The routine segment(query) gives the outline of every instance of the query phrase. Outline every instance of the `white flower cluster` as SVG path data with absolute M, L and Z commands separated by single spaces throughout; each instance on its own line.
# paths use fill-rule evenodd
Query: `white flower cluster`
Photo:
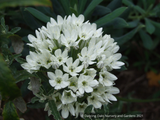
M 115 94 L 119 93 L 119 88 L 113 87 L 114 81 L 118 78 L 109 72 L 113 69 L 119 69 L 125 63 L 118 61 L 121 57 L 121 53 L 116 53 L 119 49 L 119 47 L 112 37 L 111 39 L 110 35 L 102 35 L 102 28 L 97 29 L 96 24 L 92 24 L 88 21 L 84 23 L 84 16 L 80 14 L 77 18 L 74 14 L 64 18 L 64 19 L 60 16 L 57 17 L 57 23 L 52 17 L 45 28 L 44 26 L 36 31 L 36 37 L 32 35 L 28 35 L 28 38 L 31 43 L 27 45 L 34 47 L 35 51 L 30 53 L 26 58 L 27 63 L 22 64 L 22 67 L 31 73 L 39 71 L 41 67 L 48 69 L 52 69 L 52 72 L 47 72 L 47 77 L 48 75 L 50 85 L 55 89 L 56 93 L 52 94 L 52 98 L 55 102 L 57 106 L 58 111 L 61 111 L 62 118 L 67 118 L 70 114 L 77 117 L 80 113 L 84 113 L 85 108 L 90 105 L 93 105 L 94 108 L 101 108 L 102 104 L 106 104 L 111 101 L 116 101 L 117 99 L 111 94 Z M 50 108 L 47 102 L 45 109 L 51 114 Z

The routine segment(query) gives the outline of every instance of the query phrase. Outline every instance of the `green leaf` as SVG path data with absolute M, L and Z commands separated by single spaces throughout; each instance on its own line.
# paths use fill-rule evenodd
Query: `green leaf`
M 146 31 L 150 34 L 154 33 L 155 29 L 154 25 L 146 18 L 145 19 Z
M 22 16 L 24 21 L 25 21 L 25 24 L 33 30 L 40 28 L 42 25 L 37 19 L 36 21 L 36 18 L 31 14 L 27 11 L 24 11 L 24 9 L 21 9 Z M 21 31 L 24 30 L 23 28 Z M 26 34 L 26 31 L 22 31 L 25 32 Z
M 46 23 L 50 21 L 50 17 L 47 16 L 41 12 L 33 8 L 29 7 L 24 9 L 28 11 L 33 15 L 33 16 L 42 21 Z
M 127 7 L 123 7 L 119 8 L 115 10 L 111 13 L 101 18 L 94 22 L 96 23 L 98 27 L 105 25 L 106 23 L 111 21 L 120 15 L 125 11 Z
M 133 7 L 134 5 L 131 1 L 127 0 L 122 0 L 122 3 L 130 7 Z
M 78 2 L 77 0 L 70 0 L 70 5 L 71 7 L 70 8 L 71 12 L 75 14 L 77 17 L 78 15 L 78 10 L 77 6 Z
M 108 8 L 100 5 L 97 5 L 94 11 L 94 15 L 101 16 L 105 15 L 106 14 L 111 12 L 112 11 Z
M 76 0 L 70 0 L 70 5 L 73 9 L 74 8 L 76 4 L 77 7 L 78 1 Z
M 128 23 L 122 18 L 118 17 L 116 18 L 112 21 L 107 23 L 106 26 L 113 26 L 114 29 L 118 29 L 123 28 L 128 26 Z
M 142 0 L 144 9 L 146 10 L 147 8 L 147 4 L 146 0 Z
M 136 27 L 136 28 L 122 36 L 117 38 L 115 38 L 115 41 L 120 45 L 121 45 L 127 42 L 136 34 L 140 27 Z
M 146 12 L 145 10 L 138 6 L 133 4 L 131 1 L 127 0 L 122 0 L 123 3 L 128 6 L 134 9 L 140 13 L 143 14 L 147 13 Z
M 133 28 L 137 27 L 137 26 L 139 22 L 139 20 L 133 20 L 135 21 L 128 22 L 128 24 L 127 28 Z
M 0 53 L 0 89 L 2 97 L 6 99 L 7 98 L 11 99 L 11 100 L 19 96 L 20 96 L 20 91 L 18 87 L 16 86 L 15 81 L 15 80 L 12 75 L 11 72 L 7 66 L 4 60 L 3 59 L 2 55 Z
M 51 4 L 52 5 L 50 0 L 6 0 L 8 1 L 4 0 L 0 0 L 0 9 L 5 7 L 9 7 L 24 6 L 31 6 L 32 5 L 37 6 L 41 5 L 42 6 L 50 6 L 51 8 Z
M 97 5 L 103 1 L 104 0 L 92 0 L 92 1 L 88 6 L 84 13 L 85 18 L 89 17 L 88 16 L 92 11 L 93 10 L 94 10 Z
M 155 27 L 160 28 L 160 23 L 156 22 L 152 20 L 149 20 Z
M 145 32 L 142 30 L 140 30 L 139 33 L 143 43 L 143 46 L 147 49 L 151 50 L 153 46 L 153 42 L 151 37 Z
M 14 104 L 12 104 L 14 103 L 10 101 L 6 103 L 4 107 L 2 115 L 3 115 L 3 120 L 19 120 L 19 118 Z
M 25 70 L 19 70 L 21 71 L 17 71 L 14 76 L 15 80 L 16 78 L 16 83 L 17 83 L 24 80 L 28 79 L 29 77 L 33 77 L 34 75 L 29 73 Z
M 66 12 L 67 15 L 70 15 L 71 13 L 69 5 L 69 1 L 67 0 L 59 0 L 63 7 L 65 12 Z
M 150 5 L 154 5 L 156 1 L 157 0 L 147 0 L 148 8 Z
M 20 27 L 16 27 L 10 30 L 12 31 L 9 31 L 13 34 L 18 32 L 21 28 Z
M 122 4 L 122 0 L 112 0 L 112 3 L 111 1 L 107 7 L 112 10 L 114 10 L 120 7 L 121 7 Z
M 146 11 L 140 7 L 138 6 L 134 6 L 133 8 L 143 15 L 147 12 Z
M 1 24 L 4 30 L 5 29 L 6 30 L 4 17 L 2 17 L 1 20 Z
M 20 57 L 18 57 L 14 59 L 19 63 L 22 64 L 26 62 L 26 60 Z
M 84 112 L 84 116 L 85 120 L 91 120 L 87 117 L 85 116 L 89 115 L 92 111 L 93 105 L 89 105 L 85 110 Z
M 121 28 L 129 26 L 128 25 L 128 23 L 123 19 L 118 17 L 115 19 L 114 20 L 113 25 L 114 23 L 114 28 L 116 29 L 119 28 L 117 29 Z
M 58 120 L 62 120 L 60 115 L 57 109 L 57 107 L 54 100 L 50 100 L 49 103 L 50 110 L 52 111 L 52 115 L 54 116 L 54 119 Z
M 81 14 L 82 13 L 85 7 L 87 0 L 79 0 L 79 5 L 78 3 L 79 8 L 78 6 L 79 14 Z

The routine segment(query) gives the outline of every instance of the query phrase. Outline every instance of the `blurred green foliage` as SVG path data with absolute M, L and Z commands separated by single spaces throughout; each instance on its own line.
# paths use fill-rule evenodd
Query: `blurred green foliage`
M 24 97 L 28 93 L 27 89 L 29 77 L 46 77 L 40 74 L 32 75 L 22 69 L 20 65 L 21 63 L 25 62 L 24 58 L 29 53 L 29 47 L 25 44 L 29 42 L 27 36 L 29 34 L 35 34 L 34 30 L 44 25 L 49 21 L 50 17 L 56 18 L 57 15 L 65 16 L 73 13 L 78 16 L 80 14 L 84 14 L 85 18 L 91 22 L 96 22 L 98 27 L 103 27 L 105 33 L 110 34 L 120 46 L 120 50 L 123 54 L 122 61 L 125 62 L 127 67 L 131 67 L 137 68 L 146 72 L 150 70 L 154 71 L 158 71 L 159 69 L 158 65 L 160 60 L 159 50 L 158 47 L 160 39 L 160 33 L 159 35 L 160 27 L 160 3 L 155 0 L 22 0 L 10 0 L 7 2 L 4 0 L 0 0 L 0 16 L 1 20 L 0 31 L 0 93 L 5 104 L 3 111 L 4 120 L 11 120 L 11 119 L 7 117 L 7 113 L 12 115 L 12 120 L 16 119 L 15 120 L 19 119 L 15 110 L 14 101 L 20 96 Z M 116 110 L 121 111 L 124 99 L 119 99 L 123 101 L 121 101 L 116 103 L 114 107 L 109 109 L 109 111 L 107 106 L 103 106 L 103 114 L 106 114 L 107 112 L 116 112 Z M 39 100 L 34 99 L 35 101 L 27 104 L 28 107 L 33 108 L 40 108 L 45 106 L 36 102 Z M 54 103 L 50 102 L 53 111 L 52 112 L 57 119 L 61 117 L 55 109 Z M 90 114 L 92 106 L 89 106 L 85 112 Z M 42 86 L 45 88 L 47 93 L 50 93 L 47 90 L 48 85 Z M 16 84 L 22 82 L 21 86 L 18 88 Z M 128 58 L 130 58 L 130 62 L 126 62 Z M 50 120 L 47 116 L 45 120 Z M 22 99 L 23 102 L 20 104 L 26 104 Z M 18 45 L 18 51 L 15 46 Z M 26 108 L 22 108 L 21 112 Z M 122 70 L 126 69 L 124 66 Z

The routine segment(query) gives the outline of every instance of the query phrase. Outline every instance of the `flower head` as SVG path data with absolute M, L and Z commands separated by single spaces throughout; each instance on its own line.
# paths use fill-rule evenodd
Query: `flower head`
M 73 14 L 63 18 L 58 15 L 57 17 L 57 21 L 50 17 L 50 22 L 47 23 L 46 27 L 44 26 L 35 31 L 35 36 L 31 35 L 27 35 L 30 42 L 28 45 L 34 49 L 31 53 L 31 50 L 26 58 L 26 63 L 22 64 L 22 67 L 31 73 L 35 73 L 39 71 L 48 77 L 48 81 L 43 81 L 43 78 L 41 78 L 43 83 L 40 88 L 40 92 L 35 94 L 40 98 L 46 98 L 42 101 L 49 100 L 54 100 L 57 107 L 58 111 L 60 111 L 63 118 L 67 118 L 70 114 L 77 117 L 79 116 L 83 117 L 84 110 L 90 105 L 93 105 L 93 109 L 101 108 L 102 104 L 107 104 L 111 101 L 116 101 L 117 99 L 113 94 L 119 94 L 119 89 L 114 87 L 114 81 L 118 78 L 110 72 L 114 69 L 119 69 L 125 63 L 119 61 L 122 55 L 118 53 L 119 47 L 112 37 L 106 34 L 102 36 L 103 30 L 101 27 L 97 29 L 97 25 L 88 21 L 84 21 L 85 19 L 83 15 L 76 16 Z M 48 112 L 49 115 L 53 114 L 47 101 L 44 110 Z M 43 82 L 48 82 L 47 85 Z M 48 91 L 51 87 L 51 89 L 48 93 Z M 44 90 L 42 89 L 47 88 Z

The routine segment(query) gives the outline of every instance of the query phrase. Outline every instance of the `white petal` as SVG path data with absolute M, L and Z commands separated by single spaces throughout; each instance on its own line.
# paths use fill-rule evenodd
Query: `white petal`
M 79 15 L 78 17 L 78 21 L 79 23 L 83 23 L 84 21 L 84 16 L 83 15 Z
M 79 59 L 76 59 L 73 64 L 73 66 L 77 67 L 79 63 Z
M 55 79 L 55 77 L 54 73 L 50 72 L 47 72 L 49 78 L 53 80 Z
M 63 24 L 63 18 L 59 15 L 58 14 L 57 19 L 59 25 L 62 24 Z
M 116 76 L 108 72 L 107 76 L 109 80 L 116 80 L 118 78 Z
M 114 60 L 118 60 L 123 56 L 119 53 L 115 54 L 114 53 L 113 58 Z
M 61 70 L 57 69 L 55 72 L 56 76 L 61 77 L 62 77 L 63 74 Z
M 112 68 L 117 69 L 121 68 L 118 66 L 123 66 L 125 64 L 123 62 L 117 61 L 118 62 L 114 62 L 112 65 Z
M 69 106 L 69 110 L 72 115 L 75 116 L 75 110 L 72 104 L 67 105 Z
M 113 101 L 117 101 L 116 97 L 111 94 L 106 93 L 108 94 L 107 95 L 108 99 Z
M 92 105 L 96 108 L 101 108 L 102 105 L 101 102 L 97 101 Z
M 99 84 L 97 80 L 92 80 L 94 81 L 90 82 L 90 86 L 93 87 Z
M 61 114 L 63 118 L 67 118 L 69 116 L 69 112 L 67 108 L 63 108 Z
M 66 50 L 64 51 L 63 52 L 62 56 L 63 58 L 67 57 L 68 53 L 68 51 Z
M 35 41 L 36 39 L 33 35 L 29 34 L 28 36 L 28 40 L 31 42 Z
M 83 69 L 83 65 L 80 66 L 75 68 L 75 72 L 79 72 Z
M 83 88 L 79 88 L 79 92 L 82 94 L 84 94 L 84 89 Z
M 114 94 L 118 94 L 120 92 L 118 88 L 114 87 L 110 87 L 112 88 L 109 88 L 109 93 Z
M 65 72 L 69 72 L 69 70 L 67 66 L 63 65 L 63 69 Z
M 57 49 L 55 52 L 55 56 L 58 57 L 56 56 L 61 56 L 61 49 Z
M 86 86 L 85 89 L 86 92 L 89 93 L 93 91 L 93 88 L 89 86 Z
M 51 24 L 56 25 L 58 23 L 52 18 L 50 18 Z
M 68 58 L 66 62 L 67 66 L 71 66 L 73 61 L 73 59 L 72 58 Z
M 64 74 L 62 79 L 64 80 L 68 80 L 68 76 L 69 78 L 68 74 Z
M 57 84 L 55 80 L 49 80 L 50 85 L 53 87 Z
M 84 47 L 81 51 L 81 55 L 84 56 L 87 54 L 87 47 Z

